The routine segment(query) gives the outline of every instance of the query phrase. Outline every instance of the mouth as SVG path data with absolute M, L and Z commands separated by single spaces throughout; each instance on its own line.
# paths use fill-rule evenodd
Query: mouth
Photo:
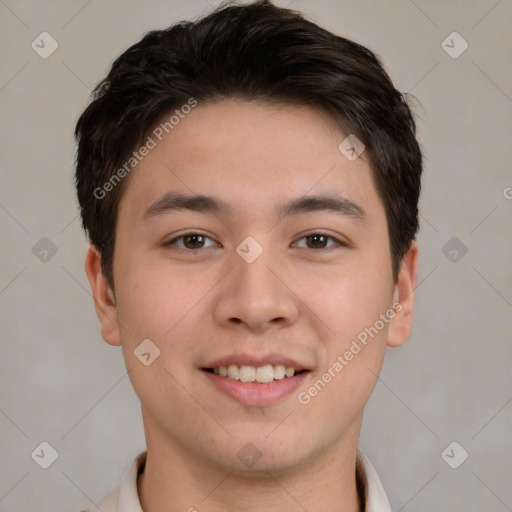
M 306 372 L 309 370 L 300 369 L 298 370 L 292 366 L 267 364 L 260 366 L 253 366 L 245 365 L 231 364 L 228 366 L 218 366 L 210 368 L 203 368 L 204 371 L 229 379 L 246 383 L 255 383 L 264 384 L 291 378 Z
M 206 367 L 199 368 L 213 389 L 234 400 L 245 405 L 262 407 L 272 405 L 289 396 L 301 386 L 305 384 L 307 377 L 312 373 L 312 369 L 286 356 L 278 354 L 261 354 L 257 356 L 246 354 L 234 354 L 209 363 Z

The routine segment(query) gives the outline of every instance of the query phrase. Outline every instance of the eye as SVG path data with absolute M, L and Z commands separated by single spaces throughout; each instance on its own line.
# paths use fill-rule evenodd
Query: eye
M 186 233 L 170 240 L 163 245 L 166 246 L 174 246 L 180 250 L 196 251 L 204 248 L 217 246 L 217 244 L 213 239 L 203 234 L 190 232 L 192 233 Z M 312 249 L 326 249 L 335 246 L 345 246 L 345 244 L 333 236 L 319 232 L 315 232 L 303 236 L 298 241 L 306 240 L 306 245 L 299 245 L 298 242 L 294 245 L 297 247 Z M 208 239 L 213 243 L 207 246 L 205 244 Z M 332 244 L 328 244 L 330 240 Z
M 206 240 L 211 240 L 214 246 L 217 244 L 209 237 L 200 233 L 186 233 L 175 238 L 165 243 L 164 246 L 171 246 L 173 245 L 180 249 L 185 250 L 195 250 L 202 249 L 208 247 L 204 245 Z M 177 243 L 178 241 L 182 241 L 182 243 Z
M 345 244 L 333 237 L 327 234 L 323 233 L 311 233 L 306 235 L 298 240 L 307 240 L 306 244 L 306 248 L 319 249 L 323 249 L 334 246 L 344 246 Z M 329 239 L 335 242 L 329 246 L 326 245 Z

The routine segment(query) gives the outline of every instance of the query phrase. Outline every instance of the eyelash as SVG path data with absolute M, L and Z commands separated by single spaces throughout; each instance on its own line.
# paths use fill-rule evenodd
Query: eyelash
M 187 252 L 196 252 L 200 251 L 204 249 L 208 249 L 208 247 L 203 247 L 196 249 L 190 249 L 185 247 L 179 247 L 175 245 L 176 241 L 183 239 L 188 236 L 192 236 L 196 235 L 213 241 L 214 240 L 210 237 L 201 233 L 193 232 L 189 232 L 183 234 L 168 241 L 164 243 L 164 246 L 172 246 L 174 245 L 177 250 Z M 301 236 L 298 240 L 301 240 L 305 238 L 316 236 L 322 236 L 332 240 L 336 243 L 327 247 L 323 247 L 315 249 L 313 248 L 315 251 L 332 249 L 334 247 L 344 247 L 348 245 L 333 236 L 326 233 L 314 231 Z

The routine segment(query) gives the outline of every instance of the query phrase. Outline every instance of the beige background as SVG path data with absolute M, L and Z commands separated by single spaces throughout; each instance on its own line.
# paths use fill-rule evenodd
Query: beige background
M 414 331 L 408 344 L 389 351 L 381 377 L 367 409 L 360 443 L 380 473 L 394 511 L 512 511 L 511 458 L 512 402 L 512 289 L 511 254 L 512 178 L 510 156 L 512 125 L 512 3 L 508 0 L 453 1 L 399 0 L 375 1 L 294 0 L 289 6 L 303 11 L 312 19 L 339 34 L 355 39 L 380 55 L 397 87 L 418 97 L 419 137 L 426 156 L 421 214 L 422 218 L 420 275 Z M 73 183 L 74 125 L 93 87 L 106 73 L 113 59 L 150 29 L 163 28 L 180 19 L 195 17 L 210 10 L 206 1 L 70 1 L 0 0 L 0 103 L 1 123 L 0 226 L 2 237 L 0 261 L 0 318 L 2 329 L 0 367 L 0 511 L 60 511 L 87 508 L 116 483 L 129 460 L 145 446 L 139 405 L 125 372 L 121 351 L 102 342 L 83 265 L 87 244 L 80 227 Z M 44 440 L 58 451 L 58 459 L 45 471 L 32 460 L 31 453 Z M 458 470 L 447 466 L 440 453 L 455 440 L 470 454 Z M 42 31 L 48 31 L 60 46 L 51 56 L 43 60 L 30 46 Z M 455 30 L 470 44 L 467 50 L 454 60 L 440 44 Z M 469 250 L 458 262 L 451 262 L 442 248 L 454 236 Z M 32 251 L 43 236 L 51 240 L 57 252 L 44 263 Z M 461 40 L 447 40 L 453 52 L 460 48 Z M 460 447 L 453 452 L 452 460 L 460 456 Z M 276 2 L 284 7 L 290 0 Z

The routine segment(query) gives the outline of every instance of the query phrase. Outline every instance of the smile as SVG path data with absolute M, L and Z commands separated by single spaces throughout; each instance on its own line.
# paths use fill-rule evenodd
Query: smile
M 257 366 L 241 365 L 232 364 L 228 366 L 221 366 L 206 370 L 225 378 L 246 383 L 258 383 L 263 384 L 292 377 L 297 373 L 295 368 L 282 365 L 276 365 L 268 364 L 256 367 Z

